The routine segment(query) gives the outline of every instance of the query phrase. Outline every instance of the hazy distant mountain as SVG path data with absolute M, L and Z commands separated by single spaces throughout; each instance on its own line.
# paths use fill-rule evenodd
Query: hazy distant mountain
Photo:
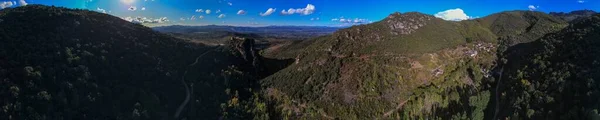
M 598 12 L 596 12 L 592 10 L 579 10 L 577 11 L 573 11 L 568 13 L 560 12 L 550 12 L 549 14 L 563 20 L 570 21 L 576 20 L 576 19 L 589 17 L 597 13 Z
M 203 33 L 226 32 L 232 32 L 248 34 L 255 34 L 266 37 L 286 38 L 293 39 L 305 39 L 318 36 L 330 34 L 341 28 L 335 27 L 309 26 L 278 26 L 256 27 L 247 27 L 225 26 L 218 26 L 214 25 L 202 26 L 186 26 L 174 25 L 170 26 L 154 27 L 153 29 L 161 32 L 174 33 L 197 33 L 201 34 Z

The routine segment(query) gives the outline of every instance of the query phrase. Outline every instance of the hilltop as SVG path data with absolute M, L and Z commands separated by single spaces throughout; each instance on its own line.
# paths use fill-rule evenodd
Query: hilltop
M 580 19 L 584 19 L 591 16 L 595 14 L 597 14 L 598 13 L 592 10 L 576 10 L 578 11 L 573 11 L 568 13 L 560 12 L 550 12 L 549 14 L 560 19 L 567 21 L 574 21 Z

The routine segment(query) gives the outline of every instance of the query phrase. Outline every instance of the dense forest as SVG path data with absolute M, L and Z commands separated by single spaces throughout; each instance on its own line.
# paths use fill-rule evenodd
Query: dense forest
M 97 12 L 36 5 L 30 5 L 25 7 L 9 8 L 0 11 L 0 93 L 1 119 L 162 119 L 185 118 L 191 119 L 208 118 L 215 119 L 227 116 L 238 117 L 253 117 L 245 114 L 266 112 L 264 103 L 256 99 L 251 105 L 257 104 L 256 110 L 231 113 L 232 107 L 242 104 L 243 100 L 252 99 L 259 78 L 274 70 L 265 69 L 261 61 L 278 62 L 278 60 L 262 59 L 253 48 L 254 40 L 236 37 L 231 37 L 228 45 L 218 46 L 211 46 L 196 44 L 156 32 L 147 27 L 125 21 L 119 18 Z M 240 99 L 238 103 L 231 99 Z
M 600 77 L 599 61 L 600 57 L 596 56 L 600 53 L 600 15 L 594 15 L 594 16 L 575 22 L 559 32 L 549 34 L 534 42 L 514 47 L 508 49 L 506 53 L 513 53 L 527 51 L 526 53 L 516 54 L 511 56 L 507 56 L 507 67 L 504 71 L 501 98 L 501 104 L 505 105 L 500 112 L 499 117 L 505 116 L 510 118 L 531 119 L 600 119 L 600 114 L 598 113 L 600 96 L 600 85 L 598 81 Z
M 161 33 L 155 30 L 169 27 L 153 29 L 106 14 L 85 10 L 37 5 L 0 9 L 0 119 L 127 119 L 359 119 L 590 119 L 599 119 L 600 79 L 599 61 L 600 15 L 590 10 L 567 13 L 546 13 L 530 11 L 507 11 L 476 19 L 461 21 L 446 21 L 430 15 L 415 12 L 390 14 L 387 18 L 377 22 L 341 29 L 333 33 L 298 41 L 284 41 L 254 40 L 268 38 L 257 34 L 246 34 L 229 31 L 210 32 L 211 36 L 195 32 L 173 32 Z M 186 28 L 176 25 L 173 29 Z M 276 27 L 267 29 L 284 29 Z

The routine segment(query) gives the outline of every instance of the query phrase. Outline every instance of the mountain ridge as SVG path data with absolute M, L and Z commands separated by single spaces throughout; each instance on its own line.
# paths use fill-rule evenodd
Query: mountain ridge
M 277 51 L 271 52 L 267 49 L 266 54 L 271 56 L 296 59 L 295 63 L 279 72 L 262 80 L 263 87 L 267 87 L 268 91 L 267 96 L 277 98 L 277 101 L 298 101 L 295 103 L 279 103 L 285 108 L 296 113 L 298 118 L 308 118 L 319 117 L 342 119 L 376 119 L 393 118 L 414 119 L 421 118 L 444 119 L 456 119 L 465 118 L 481 119 L 488 117 L 488 101 L 492 98 L 497 77 L 498 64 L 502 63 L 503 49 L 518 45 L 535 41 L 547 34 L 557 32 L 567 26 L 567 22 L 542 12 L 524 11 L 507 11 L 476 19 L 461 21 L 447 21 L 425 14 L 412 12 L 408 13 L 394 13 L 381 21 L 342 29 L 328 36 L 324 36 L 305 42 L 299 42 L 303 52 Z M 390 106 L 397 106 L 403 109 L 393 113 L 389 113 Z M 291 43 L 290 47 L 298 47 Z

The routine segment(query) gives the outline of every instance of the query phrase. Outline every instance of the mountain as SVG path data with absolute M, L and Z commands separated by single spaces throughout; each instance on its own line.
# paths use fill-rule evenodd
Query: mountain
M 597 14 L 598 13 L 592 10 L 576 10 L 578 11 L 573 11 L 568 13 L 560 12 L 550 12 L 549 14 L 553 16 L 561 19 L 567 21 L 571 21 L 576 20 L 582 18 L 586 18 L 591 16 L 595 14 Z
M 311 26 L 277 26 L 255 27 L 248 27 L 226 26 L 209 25 L 207 26 L 188 26 L 174 25 L 170 26 L 154 27 L 153 29 L 161 32 L 172 33 L 177 33 L 184 34 L 189 33 L 200 34 L 204 33 L 227 32 L 231 32 L 249 34 L 254 34 L 259 35 L 265 37 L 269 37 L 285 39 L 289 39 L 300 40 L 307 39 L 313 37 L 330 34 L 341 28 L 335 27 Z M 211 35 L 209 34 L 201 35 L 202 36 Z
M 0 62 L 0 105 L 2 109 L 0 119 L 192 119 L 251 118 L 267 112 L 264 103 L 252 94 L 259 88 L 257 81 L 273 70 L 264 67 L 278 65 L 278 60 L 272 60 L 260 57 L 254 47 L 254 39 L 232 36 L 226 44 L 214 46 L 193 43 L 163 34 L 141 25 L 131 23 L 114 16 L 86 10 L 77 10 L 37 5 L 29 5 L 23 7 L 0 9 Z M 237 110 L 237 106 L 247 106 L 263 105 L 257 109 Z M 264 66 L 263 61 L 271 63 Z
M 541 12 L 525 11 L 507 11 L 476 19 L 457 22 L 444 20 L 428 15 L 413 12 L 392 14 L 385 19 L 371 24 L 361 25 L 339 30 L 331 35 L 315 38 L 307 41 L 277 45 L 264 51 L 263 55 L 278 58 L 292 58 L 296 61 L 288 67 L 266 78 L 261 81 L 267 96 L 273 98 L 279 108 L 290 113 L 286 117 L 316 119 L 434 119 L 491 119 L 495 116 L 498 80 L 502 70 L 500 66 L 505 60 L 504 56 L 510 56 L 506 49 L 513 49 L 534 42 L 547 35 L 560 31 L 570 24 L 566 21 Z
M 515 44 L 531 42 L 539 38 L 548 33 L 554 32 L 559 30 L 563 28 L 567 25 L 566 21 L 561 20 L 554 17 L 545 13 L 532 11 L 508 11 L 506 12 L 496 13 L 477 20 L 483 26 L 487 28 L 503 41 L 510 45 L 515 45 Z

